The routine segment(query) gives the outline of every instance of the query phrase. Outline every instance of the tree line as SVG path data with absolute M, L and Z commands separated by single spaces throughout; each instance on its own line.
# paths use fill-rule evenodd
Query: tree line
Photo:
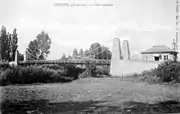
M 106 47 L 102 45 L 99 44 L 101 43 L 96 42 L 92 44 L 91 44 L 90 48 L 85 50 L 82 49 L 82 47 L 79 51 L 75 48 L 73 51 L 72 55 L 65 56 L 67 55 L 64 53 L 61 58 L 62 59 L 73 59 L 71 58 L 77 59 L 75 58 L 80 59 L 86 57 L 90 58 L 99 59 L 103 59 L 110 60 L 111 58 L 111 54 L 112 56 L 111 52 L 108 47 Z
M 19 53 L 18 48 L 18 37 L 17 30 L 18 29 L 14 28 L 12 33 L 7 32 L 5 25 L 4 27 L 3 25 L 0 31 L 0 61 L 13 61 L 15 60 L 15 56 L 16 50 L 18 53 L 18 59 L 22 61 L 25 59 L 28 60 L 45 60 L 50 52 L 51 44 L 51 39 L 48 34 L 44 31 L 38 34 L 34 40 L 30 41 L 26 49 L 26 59 L 23 54 Z M 111 58 L 111 52 L 108 47 L 106 47 L 97 42 L 96 42 L 92 44 L 91 44 L 90 48 L 85 50 L 81 49 L 79 51 L 75 48 L 73 51 L 72 55 L 65 56 L 67 55 L 63 54 L 62 58 L 61 56 L 61 59 L 80 59 L 84 57 L 90 58 L 101 59 L 106 59 L 110 60 Z

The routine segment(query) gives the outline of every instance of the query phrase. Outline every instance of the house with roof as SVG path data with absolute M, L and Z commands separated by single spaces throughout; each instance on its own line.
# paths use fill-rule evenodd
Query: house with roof
M 142 56 L 142 59 L 145 61 L 164 61 L 171 60 L 175 60 L 177 59 L 177 55 L 178 53 L 170 48 L 164 45 L 157 45 L 159 46 L 154 46 L 151 48 L 143 52 L 141 52 Z

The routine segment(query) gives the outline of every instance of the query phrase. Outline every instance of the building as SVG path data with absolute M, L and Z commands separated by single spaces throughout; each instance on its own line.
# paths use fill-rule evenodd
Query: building
M 142 56 L 142 59 L 145 61 L 163 61 L 172 60 L 176 60 L 177 58 L 177 52 L 172 50 L 172 49 L 164 45 L 157 45 L 159 46 L 154 46 L 151 48 L 143 52 L 141 52 Z

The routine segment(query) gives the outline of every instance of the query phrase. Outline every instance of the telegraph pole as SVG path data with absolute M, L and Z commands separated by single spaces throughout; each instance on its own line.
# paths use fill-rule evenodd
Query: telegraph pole
M 175 47 L 175 51 L 179 52 L 179 0 L 176 0 L 176 36 Z M 180 60 L 180 55 L 179 57 L 180 54 L 178 54 L 178 60 Z

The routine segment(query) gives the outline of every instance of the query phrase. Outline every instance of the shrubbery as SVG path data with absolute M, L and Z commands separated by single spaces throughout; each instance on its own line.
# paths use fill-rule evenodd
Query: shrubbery
M 0 65 L 0 85 L 20 84 L 24 84 L 43 83 L 51 83 L 62 82 L 66 82 L 74 80 L 81 78 L 92 77 L 100 77 L 103 75 L 109 75 L 109 66 L 99 66 L 97 67 L 96 63 L 92 63 L 88 61 L 87 60 L 87 64 L 85 64 L 85 67 L 74 65 L 64 65 L 52 64 L 36 65 L 32 65 L 28 66 L 28 65 L 25 66 L 9 67 L 9 65 Z
M 0 85 L 20 84 L 25 84 L 42 83 L 47 83 L 62 82 L 66 82 L 71 81 L 78 78 L 78 75 L 82 69 L 78 68 L 76 68 L 73 66 L 66 66 L 64 69 L 66 70 L 64 71 L 61 69 L 54 69 L 55 65 L 54 67 L 50 65 L 49 67 L 48 67 L 44 65 L 40 66 L 36 65 L 30 65 L 32 66 L 28 66 L 24 67 L 23 66 L 11 67 L 6 67 L 6 69 L 1 70 L 0 73 Z M 54 68 L 49 68 L 52 67 Z M 58 67 L 57 65 L 56 67 Z
M 178 62 L 170 61 L 166 61 L 166 62 L 159 64 L 157 68 L 149 70 L 150 71 L 145 71 L 142 73 L 142 77 L 141 80 L 153 83 L 167 83 L 165 82 L 172 83 L 176 83 L 180 82 L 180 63 Z

